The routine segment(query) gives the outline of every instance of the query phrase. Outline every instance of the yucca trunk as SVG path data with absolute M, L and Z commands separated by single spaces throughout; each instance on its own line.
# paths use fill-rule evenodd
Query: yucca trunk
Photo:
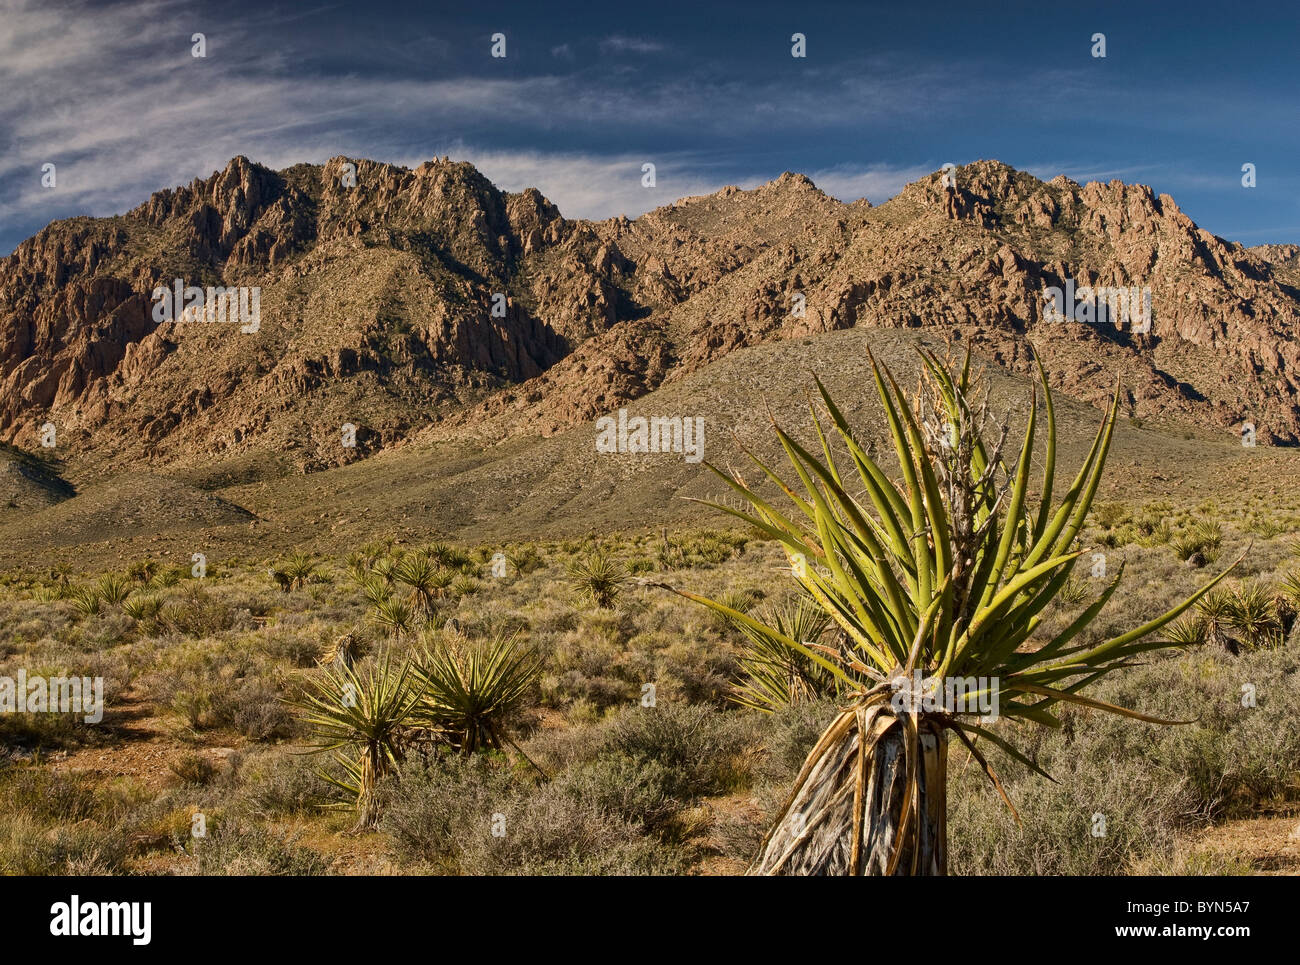
M 387 760 L 382 749 L 378 744 L 373 742 L 364 746 L 359 756 L 357 773 L 358 777 L 357 821 L 352 830 L 355 834 L 376 828 L 381 814 L 381 805 L 378 789 L 379 780 L 390 771 Z
M 805 762 L 792 793 L 749 872 L 755 875 L 946 875 L 946 780 L 947 732 L 924 715 L 916 717 L 914 781 L 909 781 L 906 722 L 886 703 L 849 708 L 833 721 Z

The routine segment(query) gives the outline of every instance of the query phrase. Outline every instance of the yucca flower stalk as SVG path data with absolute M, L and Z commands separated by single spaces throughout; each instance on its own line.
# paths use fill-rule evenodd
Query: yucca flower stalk
M 1056 431 L 1051 393 L 1039 366 L 1047 435 L 1039 505 L 1030 506 L 1030 479 L 1039 414 L 1037 391 L 1031 401 L 1022 448 L 1013 465 L 1001 459 L 1008 428 L 990 431 L 989 402 L 973 399 L 969 353 L 956 371 L 923 351 L 923 391 L 912 406 L 888 370 L 869 360 L 899 468 L 896 483 L 861 443 L 819 380 L 815 382 L 833 432 L 810 404 L 820 451 L 816 456 L 776 425 L 774 429 L 798 479 L 789 484 L 746 449 L 746 454 L 793 506 L 781 510 L 739 475 L 712 468 L 743 501 L 741 507 L 711 503 L 783 544 L 795 578 L 835 622 L 848 641 L 847 655 L 839 660 L 749 616 L 690 592 L 677 591 L 799 652 L 839 680 L 850 700 L 810 753 L 752 868 L 755 874 L 941 874 L 947 871 L 946 815 L 947 747 L 952 735 L 967 747 L 1014 814 L 1014 808 L 978 743 L 992 744 L 1039 774 L 1045 773 L 1010 742 L 1004 729 L 987 719 L 992 706 L 1001 720 L 1060 726 L 1052 711 L 1066 702 L 1158 723 L 1167 722 L 1083 696 L 1078 691 L 1104 675 L 1133 665 L 1134 656 L 1172 644 L 1147 638 L 1184 612 L 1225 574 L 1157 618 L 1100 644 L 1078 640 L 1118 588 L 1124 567 L 1094 601 L 1050 640 L 1037 636 L 1045 609 L 1067 583 L 1081 551 L 1075 544 L 1100 483 L 1118 412 L 1118 389 L 1078 474 L 1055 503 Z M 965 702 L 925 701 L 913 685 L 918 680 L 965 683 Z
M 421 695 L 413 677 L 409 660 L 394 670 L 387 652 L 366 667 L 355 667 L 342 662 L 322 671 L 321 677 L 312 681 L 299 702 L 306 711 L 304 720 L 312 730 L 316 752 L 334 752 L 345 773 L 343 779 L 322 773 L 322 777 L 355 797 L 357 820 L 351 832 L 358 833 L 375 827 L 380 816 L 379 781 L 396 771 L 404 757 L 405 726 Z

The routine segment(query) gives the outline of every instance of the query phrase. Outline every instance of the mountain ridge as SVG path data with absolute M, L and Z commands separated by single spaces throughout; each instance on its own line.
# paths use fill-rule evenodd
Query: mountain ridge
M 439 158 L 412 169 L 346 157 L 273 171 L 239 156 L 209 178 L 158 193 L 123 216 L 53 222 L 0 262 L 0 440 L 33 449 L 45 422 L 57 427 L 59 453 L 74 475 L 100 476 L 138 465 L 159 469 L 246 463 L 273 452 L 301 473 L 342 465 L 394 446 L 437 440 L 496 440 L 563 431 L 710 365 L 737 348 L 856 327 L 935 329 L 1009 369 L 1027 373 L 1036 353 L 1056 387 L 1095 405 L 1123 379 L 1125 414 L 1239 431 L 1241 422 L 1254 422 L 1261 444 L 1300 440 L 1300 349 L 1292 335 L 1300 297 L 1300 247 L 1281 245 L 1247 249 L 1199 229 L 1170 198 L 1141 185 L 1039 179 L 992 160 L 922 177 L 883 205 L 838 202 L 792 171 L 762 186 L 679 199 L 633 219 L 569 220 L 537 190 L 502 192 L 470 164 Z M 254 334 L 193 322 L 152 322 L 149 292 L 176 277 L 196 285 L 259 286 L 263 323 Z M 1066 284 L 1151 288 L 1151 333 L 1046 320 L 1042 292 Z M 343 424 L 357 426 L 355 448 L 339 443 Z M 506 296 L 505 317 L 491 314 L 497 294 Z

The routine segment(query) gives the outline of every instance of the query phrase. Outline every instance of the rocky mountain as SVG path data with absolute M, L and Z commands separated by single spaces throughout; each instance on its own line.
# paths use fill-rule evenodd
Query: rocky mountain
M 885 205 L 838 203 L 801 175 L 788 174 L 760 187 L 680 200 L 633 220 L 570 221 L 537 191 L 501 192 L 471 166 L 443 158 L 411 169 L 343 157 L 275 172 L 238 156 L 213 177 L 159 193 L 123 216 L 54 222 L 0 262 L 0 440 L 37 452 L 43 425 L 57 428 L 57 452 L 73 476 L 90 478 L 132 469 L 188 471 L 230 481 L 324 469 L 415 442 L 489 442 L 557 433 L 701 371 L 738 348 L 850 328 L 917 328 L 966 344 L 1010 370 L 1026 373 L 1037 350 L 1055 384 L 1083 401 L 1099 402 L 1122 377 L 1128 416 L 1219 427 L 1227 436 L 1252 421 L 1262 444 L 1300 441 L 1300 345 L 1293 336 L 1300 302 L 1300 249 L 1287 245 L 1247 249 L 1197 228 L 1170 197 L 1137 185 L 1043 181 L 991 160 L 916 181 Z M 202 321 L 199 313 L 156 321 L 153 291 L 182 286 L 258 289 L 255 325 Z M 1052 316 L 1044 291 L 1150 289 L 1149 331 L 1095 306 L 1091 323 Z M 789 373 L 756 371 L 754 390 Z

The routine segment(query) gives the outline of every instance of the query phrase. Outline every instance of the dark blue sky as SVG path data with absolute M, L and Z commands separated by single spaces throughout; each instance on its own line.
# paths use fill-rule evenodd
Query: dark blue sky
M 881 202 L 940 165 L 993 157 L 1038 175 L 1139 182 L 1171 195 L 1205 229 L 1246 244 L 1300 241 L 1300 125 L 1297 121 L 1298 8 L 1288 4 L 1134 3 L 1055 4 L 833 3 L 269 3 L 71 3 L 0 0 L 0 254 L 57 216 L 124 212 L 158 189 L 208 175 L 237 153 L 276 167 L 343 154 L 413 164 L 442 153 L 471 160 L 505 189 L 537 186 L 571 216 L 633 215 L 685 195 L 760 183 L 790 169 L 809 174 L 828 194 Z M 792 58 L 790 37 L 797 31 L 807 36 L 807 58 Z M 507 57 L 489 56 L 494 32 L 507 35 Z M 191 57 L 191 34 L 206 34 L 207 57 Z M 41 187 L 41 165 L 57 164 L 56 188 Z M 1107 57 L 1091 57 L 1092 34 L 1105 33 Z M 1242 188 L 1242 164 L 1256 165 L 1257 188 Z M 640 185 L 645 161 L 658 167 L 654 189 Z

